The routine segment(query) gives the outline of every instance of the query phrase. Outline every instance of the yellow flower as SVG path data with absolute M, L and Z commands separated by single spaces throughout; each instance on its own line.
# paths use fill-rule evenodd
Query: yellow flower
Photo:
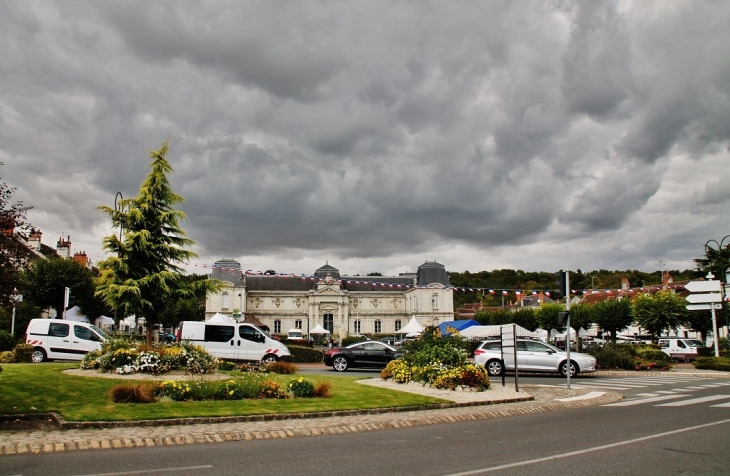
M 303 377 L 300 377 L 298 381 L 300 383 L 304 382 L 303 381 Z

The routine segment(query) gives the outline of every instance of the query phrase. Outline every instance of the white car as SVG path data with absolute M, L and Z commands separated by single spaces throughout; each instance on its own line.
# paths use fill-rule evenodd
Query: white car
M 571 364 L 569 368 L 567 361 L 567 353 L 551 345 L 538 341 L 526 339 L 517 339 L 516 345 L 517 349 L 517 364 L 518 372 L 542 372 L 559 373 L 565 377 L 570 367 L 570 376 L 580 373 L 596 372 L 596 359 L 591 355 L 575 352 L 570 353 Z M 502 357 L 501 340 L 488 340 L 481 343 L 474 353 L 474 360 L 477 365 L 484 366 L 490 376 L 500 376 L 506 371 L 515 371 L 514 352 L 509 352 Z

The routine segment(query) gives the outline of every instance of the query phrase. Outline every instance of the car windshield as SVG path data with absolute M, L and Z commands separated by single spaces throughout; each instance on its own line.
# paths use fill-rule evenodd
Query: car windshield
M 91 330 L 92 329 L 105 339 L 109 340 L 109 337 L 105 332 L 93 325 L 90 325 Z

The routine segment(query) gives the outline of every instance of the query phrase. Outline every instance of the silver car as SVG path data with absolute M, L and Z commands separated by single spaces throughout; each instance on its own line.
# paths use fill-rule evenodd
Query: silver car
M 576 352 L 570 352 L 571 366 L 567 365 L 567 353 L 551 345 L 538 341 L 526 339 L 517 339 L 516 343 L 518 371 L 527 372 L 544 372 L 559 373 L 565 377 L 570 367 L 570 376 L 580 373 L 596 372 L 596 359 L 589 355 Z M 490 376 L 500 376 L 506 371 L 515 371 L 514 356 L 511 347 L 503 360 L 500 340 L 488 340 L 481 343 L 475 351 L 474 356 L 475 363 L 485 367 Z

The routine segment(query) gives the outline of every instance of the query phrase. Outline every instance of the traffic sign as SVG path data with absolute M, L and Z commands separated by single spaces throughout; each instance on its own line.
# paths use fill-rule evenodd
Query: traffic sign
M 709 310 L 712 308 L 712 304 L 707 303 L 705 304 L 690 304 L 686 306 L 687 311 L 688 310 Z
M 686 289 L 691 292 L 717 292 L 721 291 L 720 281 L 714 280 L 708 281 L 691 281 L 684 285 Z
M 690 303 L 711 303 L 722 302 L 722 296 L 720 292 L 716 293 L 694 294 L 687 295 L 686 300 Z

